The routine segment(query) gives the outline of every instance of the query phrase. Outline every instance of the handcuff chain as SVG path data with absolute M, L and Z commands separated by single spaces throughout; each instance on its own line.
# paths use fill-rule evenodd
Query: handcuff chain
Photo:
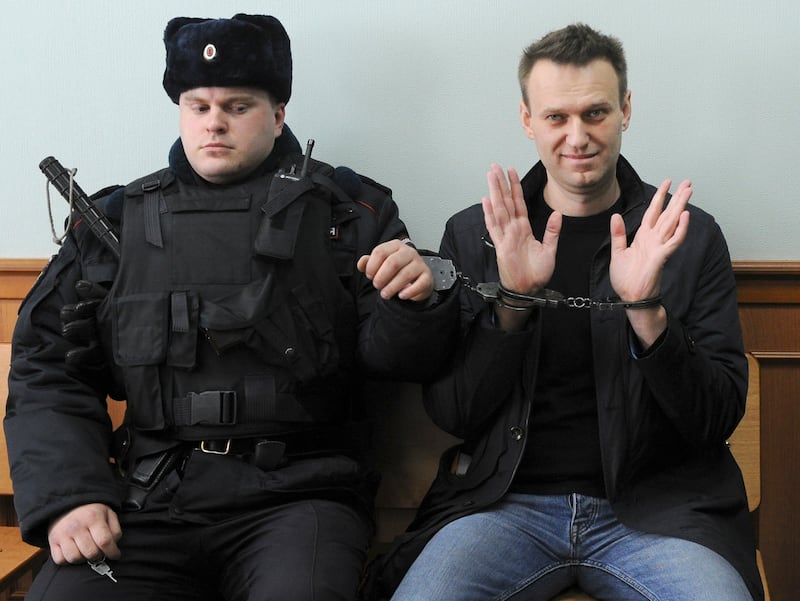
M 638 301 L 628 302 L 609 298 L 600 300 L 581 296 L 573 296 L 565 297 L 560 292 L 550 289 L 542 289 L 535 295 L 528 295 L 517 293 L 512 293 L 503 289 L 499 282 L 488 282 L 473 284 L 469 277 L 460 272 L 456 272 L 456 275 L 469 290 L 478 295 L 486 302 L 499 302 L 510 308 L 528 308 L 536 306 L 550 308 L 564 307 L 572 309 L 594 309 L 599 310 L 630 309 L 640 309 L 656 306 L 662 301 L 660 296 Z M 502 296 L 530 305 L 527 307 L 513 307 L 502 302 Z
M 468 276 L 457 270 L 453 262 L 433 255 L 423 257 L 433 272 L 436 290 L 448 290 L 459 279 L 467 289 L 480 296 L 485 302 L 492 302 L 513 310 L 524 310 L 535 307 L 557 308 L 609 310 L 620 309 L 643 309 L 661 304 L 661 296 L 630 302 L 610 298 L 596 299 L 580 296 L 565 297 L 561 292 L 545 288 L 534 295 L 527 295 L 507 290 L 498 282 L 482 282 L 475 284 Z M 508 300 L 519 304 L 508 304 Z

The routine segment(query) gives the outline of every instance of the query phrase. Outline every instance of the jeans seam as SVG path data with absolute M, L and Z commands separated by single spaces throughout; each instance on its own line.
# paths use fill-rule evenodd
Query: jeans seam
M 519 582 L 513 590 L 508 590 L 496 597 L 495 601 L 504 601 L 513 597 L 539 580 L 548 575 L 560 569 L 564 568 L 568 569 L 578 564 L 577 562 L 567 561 L 549 565 L 530 576 L 530 577 Z
M 600 513 L 600 500 L 595 498 L 589 497 L 576 493 L 571 493 L 568 498 L 571 509 L 571 516 L 569 526 L 570 560 L 576 560 L 580 556 L 579 547 L 581 542 L 582 534 L 590 531 L 595 524 Z M 588 501 L 588 509 L 579 512 L 579 500 Z M 576 524 L 579 513 L 585 514 L 581 520 L 581 524 Z
M 601 571 L 621 581 L 643 596 L 648 601 L 659 601 L 659 598 L 650 590 L 623 572 L 606 564 L 587 560 L 576 562 L 574 565 L 596 569 Z
M 570 560 L 575 559 L 577 555 L 578 535 L 578 529 L 576 525 L 576 520 L 578 513 L 578 497 L 577 493 L 571 493 L 568 497 L 569 504 L 571 509 L 571 515 L 569 525 L 569 536 Z

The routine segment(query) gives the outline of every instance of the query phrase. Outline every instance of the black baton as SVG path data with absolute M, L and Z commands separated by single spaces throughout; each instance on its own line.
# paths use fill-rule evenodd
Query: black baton
M 92 232 L 114 255 L 118 260 L 120 257 L 120 240 L 110 221 L 96 209 L 90 199 L 70 175 L 69 171 L 62 166 L 58 160 L 51 156 L 46 158 L 40 162 L 39 167 L 47 179 L 66 200 L 72 204 L 90 228 Z

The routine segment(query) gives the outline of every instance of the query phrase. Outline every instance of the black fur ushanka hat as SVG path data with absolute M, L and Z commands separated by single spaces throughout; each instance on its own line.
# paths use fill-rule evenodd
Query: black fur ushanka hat
M 253 87 L 266 90 L 278 102 L 287 103 L 291 95 L 292 73 L 292 61 L 289 38 L 282 24 L 273 16 L 237 14 L 230 19 L 211 19 L 180 17 L 170 20 L 165 30 L 164 41 L 166 48 L 166 66 L 162 85 L 169 96 L 177 105 L 181 92 L 198 87 Z

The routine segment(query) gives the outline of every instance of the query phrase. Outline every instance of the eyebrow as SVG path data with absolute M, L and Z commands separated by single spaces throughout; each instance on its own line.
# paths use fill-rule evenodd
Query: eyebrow
M 605 101 L 595 101 L 583 107 L 578 111 L 582 113 L 598 109 L 611 107 L 613 103 L 603 100 Z M 567 112 L 564 107 L 546 106 L 538 111 L 539 114 L 550 114 Z
M 254 94 L 241 93 L 225 98 L 222 103 L 227 104 L 234 102 L 250 101 L 251 102 L 257 98 Z M 208 97 L 196 94 L 189 93 L 185 95 L 186 101 L 195 102 L 210 103 L 211 101 Z

